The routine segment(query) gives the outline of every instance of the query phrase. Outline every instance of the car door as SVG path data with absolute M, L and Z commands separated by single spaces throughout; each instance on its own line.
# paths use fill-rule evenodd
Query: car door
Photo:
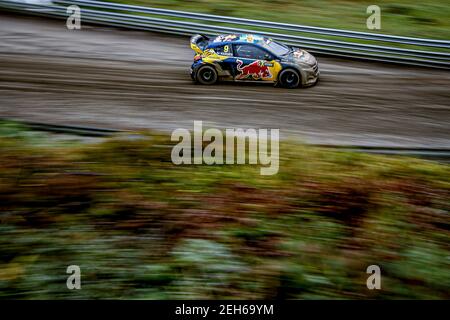
M 233 49 L 231 44 L 224 44 L 217 46 L 213 49 L 215 54 L 217 55 L 218 59 L 215 60 L 215 65 L 219 67 L 221 76 L 223 78 L 231 80 L 234 79 L 235 61 L 236 60 L 233 56 Z
M 266 50 L 254 44 L 248 43 L 243 44 L 234 44 L 234 57 L 236 58 L 234 72 L 236 81 L 244 81 L 248 80 L 253 81 L 275 81 L 278 72 L 276 63 L 279 65 L 272 54 Z

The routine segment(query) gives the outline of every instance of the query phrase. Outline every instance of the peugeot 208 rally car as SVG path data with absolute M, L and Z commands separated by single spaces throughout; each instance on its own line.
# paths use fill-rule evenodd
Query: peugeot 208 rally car
M 208 85 L 215 84 L 218 80 L 247 81 L 267 81 L 286 88 L 295 88 L 313 85 L 318 81 L 319 75 L 318 63 L 314 56 L 303 50 L 282 44 L 266 37 L 249 34 L 232 34 L 230 35 L 221 35 L 211 39 L 203 35 L 196 35 L 191 38 L 190 45 L 196 54 L 190 70 L 192 79 L 198 83 Z

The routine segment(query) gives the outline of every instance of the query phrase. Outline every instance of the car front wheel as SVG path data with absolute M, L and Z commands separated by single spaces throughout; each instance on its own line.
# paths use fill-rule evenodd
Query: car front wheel
M 207 85 L 211 85 L 216 83 L 218 78 L 218 76 L 217 72 L 214 67 L 208 65 L 204 65 L 199 68 L 196 75 L 196 79 L 200 84 Z
M 281 71 L 278 82 L 281 87 L 292 89 L 292 88 L 296 88 L 300 86 L 300 77 L 299 73 L 295 70 L 291 69 L 286 69 L 282 71 Z

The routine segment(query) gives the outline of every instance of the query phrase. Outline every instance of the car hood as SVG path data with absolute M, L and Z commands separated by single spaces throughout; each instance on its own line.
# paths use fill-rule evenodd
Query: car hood
M 292 48 L 292 50 L 287 57 L 287 60 L 294 63 L 300 64 L 304 64 L 312 66 L 316 64 L 316 60 L 315 57 L 308 52 L 304 50 L 297 48 Z

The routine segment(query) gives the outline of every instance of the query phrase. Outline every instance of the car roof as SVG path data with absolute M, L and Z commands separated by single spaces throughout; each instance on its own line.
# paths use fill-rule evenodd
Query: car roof
M 227 35 L 220 35 L 215 38 L 209 43 L 208 47 L 215 47 L 221 45 L 232 43 L 240 43 L 238 44 L 246 43 L 257 44 L 262 45 L 266 41 L 270 39 L 260 35 L 250 34 L 229 34 Z

